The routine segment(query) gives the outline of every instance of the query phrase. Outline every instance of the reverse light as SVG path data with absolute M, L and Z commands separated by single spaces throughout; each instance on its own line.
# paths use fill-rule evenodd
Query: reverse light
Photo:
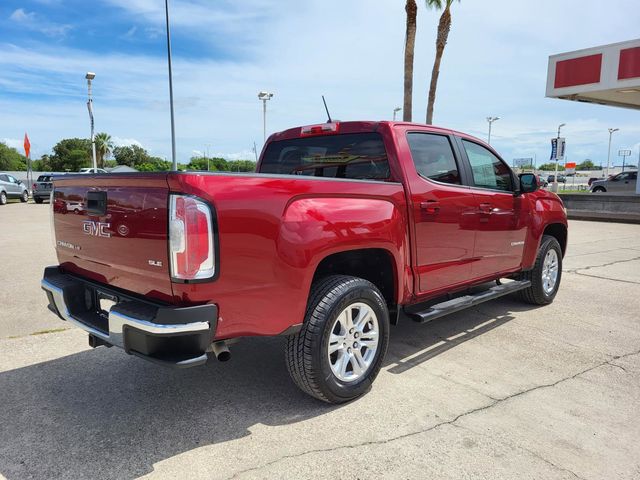
M 213 217 L 210 207 L 203 201 L 192 196 L 180 195 L 170 195 L 169 222 L 169 243 L 171 274 L 172 278 L 179 280 L 204 280 L 212 278 L 216 273 Z
M 303 136 L 311 136 L 333 134 L 338 133 L 339 129 L 339 122 L 331 122 L 322 124 L 312 125 L 302 127 L 300 135 Z

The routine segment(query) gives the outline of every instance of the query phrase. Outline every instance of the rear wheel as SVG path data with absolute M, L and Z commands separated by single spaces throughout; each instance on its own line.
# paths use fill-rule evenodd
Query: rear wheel
M 287 368 L 296 385 L 307 394 L 329 403 L 343 403 L 354 399 L 367 392 L 379 372 L 388 346 L 389 328 L 389 316 L 385 300 L 376 286 L 366 280 L 355 277 L 337 275 L 324 278 L 313 285 L 302 330 L 288 338 L 286 349 Z
M 26 203 L 28 201 L 29 195 L 27 191 L 24 191 L 21 196 L 20 199 L 22 203 Z
M 7 197 L 6 192 L 2 191 L 1 193 L 0 191 L 0 205 L 6 205 L 7 201 Z
M 534 267 L 531 271 L 523 272 L 520 276 L 519 280 L 530 280 L 531 286 L 519 292 L 521 299 L 528 303 L 538 305 L 543 305 L 550 304 L 554 299 L 556 295 L 560 284 L 562 272 L 562 250 L 560 245 L 555 237 L 545 235 L 542 239 Z
M 44 203 L 43 202 L 43 199 L 40 197 L 34 197 L 34 199 L 35 203 L 40 204 Z

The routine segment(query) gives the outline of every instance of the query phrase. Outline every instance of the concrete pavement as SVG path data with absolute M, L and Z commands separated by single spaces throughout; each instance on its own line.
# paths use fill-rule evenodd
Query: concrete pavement
M 232 361 L 184 371 L 168 370 L 129 356 L 117 348 L 88 350 L 86 335 L 75 329 L 35 335 L 31 333 L 67 326 L 47 311 L 38 283 L 43 266 L 55 262 L 50 240 L 46 206 L 12 204 L 0 209 L 0 249 L 2 253 L 0 339 L 0 475 L 9 478 L 238 478 L 395 478 L 631 479 L 640 477 L 640 314 L 640 226 L 572 221 L 561 289 L 553 305 L 537 309 L 506 297 L 425 325 L 406 323 L 392 329 L 388 358 L 371 392 L 353 403 L 337 407 L 324 405 L 300 393 L 288 378 L 283 357 L 283 339 L 248 339 L 232 346 Z M 4 227 L 9 224 L 18 228 L 19 240 Z M 16 274 L 4 266 L 22 266 Z

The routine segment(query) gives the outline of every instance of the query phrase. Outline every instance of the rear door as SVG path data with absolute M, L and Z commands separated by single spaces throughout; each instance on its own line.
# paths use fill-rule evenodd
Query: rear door
M 480 278 L 504 271 L 518 269 L 522 260 L 529 215 L 524 197 L 514 195 L 516 182 L 516 177 L 506 163 L 493 152 L 484 146 L 471 140 L 458 138 L 459 145 L 470 173 L 471 181 L 471 189 L 476 202 L 476 232 L 472 271 L 473 278 Z
M 406 173 L 411 199 L 410 213 L 413 217 L 415 245 L 415 269 L 418 282 L 416 289 L 420 294 L 430 294 L 466 282 L 470 278 L 475 233 L 474 228 L 475 200 L 468 187 L 464 185 L 464 175 L 454 149 L 452 136 L 421 131 L 410 132 L 406 134 L 407 147 L 414 164 Z
M 63 269 L 105 284 L 170 302 L 172 297 L 168 253 L 168 198 L 169 192 L 165 174 L 153 174 L 130 176 L 115 175 L 73 175 L 55 180 L 54 201 L 54 223 L 58 258 Z

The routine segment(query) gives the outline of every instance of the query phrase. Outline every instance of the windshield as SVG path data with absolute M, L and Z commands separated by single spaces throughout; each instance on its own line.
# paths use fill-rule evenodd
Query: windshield
M 357 134 L 327 135 L 278 141 L 270 143 L 265 152 L 260 168 L 260 173 L 275 174 L 300 175 L 335 178 L 386 180 L 391 176 L 386 152 L 380 133 L 359 133 Z

